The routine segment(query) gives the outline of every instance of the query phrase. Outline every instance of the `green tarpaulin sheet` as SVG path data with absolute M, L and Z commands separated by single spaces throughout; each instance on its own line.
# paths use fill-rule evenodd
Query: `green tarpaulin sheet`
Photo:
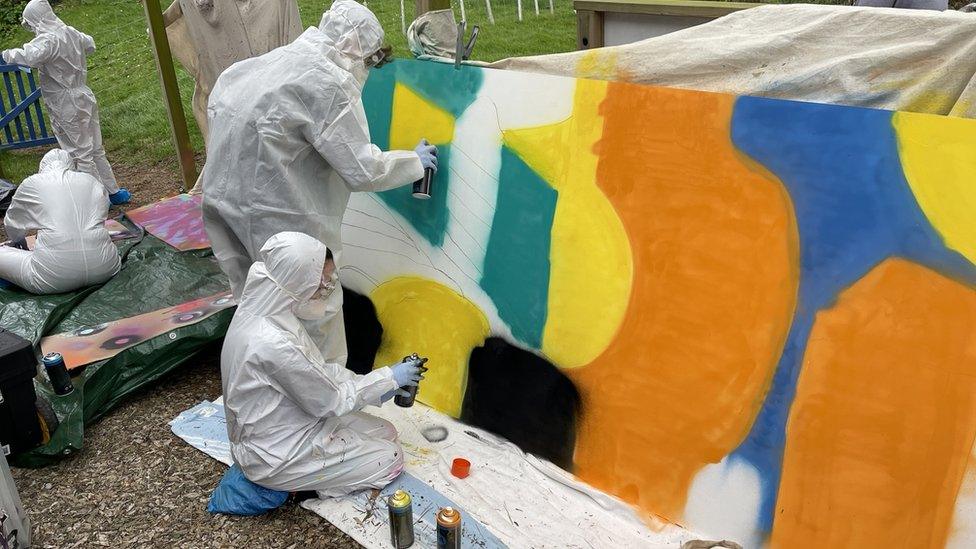
M 138 240 L 125 240 L 117 243 L 123 255 L 123 264 L 120 273 L 104 285 L 59 295 L 36 296 L 15 288 L 0 290 L 0 326 L 30 340 L 36 345 L 43 336 L 70 331 L 161 309 L 225 291 L 229 285 L 209 249 L 181 253 L 149 234 Z M 154 382 L 190 358 L 208 344 L 222 338 L 233 315 L 233 309 L 226 309 L 195 324 L 183 326 L 124 350 L 111 358 L 88 365 L 74 379 L 75 391 L 65 396 L 56 396 L 43 372 L 34 379 L 37 393 L 51 403 L 60 421 L 60 425 L 47 444 L 12 459 L 14 465 L 25 467 L 43 466 L 82 448 L 85 427 L 109 411 L 128 395 Z

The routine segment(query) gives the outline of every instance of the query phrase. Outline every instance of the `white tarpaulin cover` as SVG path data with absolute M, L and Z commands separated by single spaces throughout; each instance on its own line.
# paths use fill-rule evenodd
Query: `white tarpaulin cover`
M 649 526 L 643 523 L 629 506 L 592 488 L 551 463 L 520 451 L 515 445 L 478 428 L 468 426 L 419 403 L 410 408 L 400 408 L 389 403 L 379 408 L 371 407 L 366 410 L 395 424 L 405 455 L 405 473 L 380 495 L 386 495 L 394 488 L 408 489 L 414 499 L 414 518 L 418 547 L 432 547 L 435 525 L 431 518 L 442 501 L 462 508 L 472 523 L 465 538 L 464 547 L 560 548 L 637 547 L 652 549 L 675 549 L 696 536 L 681 527 L 661 521 Z M 385 501 L 368 490 L 340 498 L 307 500 L 301 504 L 331 522 L 369 549 L 390 547 L 388 517 Z M 175 435 L 218 461 L 231 465 L 221 398 L 212 403 L 205 401 L 169 422 Z M 454 457 L 465 457 L 472 463 L 470 476 L 460 480 L 449 473 Z M 433 428 L 441 431 L 442 440 L 429 441 L 423 432 Z
M 768 5 L 741 11 L 689 29 L 627 45 L 561 54 L 507 59 L 489 65 L 495 68 L 586 78 L 612 80 L 727 93 L 969 117 L 976 117 L 976 83 L 976 14 L 820 5 Z

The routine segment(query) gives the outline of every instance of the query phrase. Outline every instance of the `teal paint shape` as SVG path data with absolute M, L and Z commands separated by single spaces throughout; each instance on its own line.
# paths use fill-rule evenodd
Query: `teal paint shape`
M 449 113 L 456 119 L 475 101 L 483 80 L 482 69 L 475 67 L 463 67 L 456 71 L 452 65 L 427 61 L 400 60 L 372 70 L 364 90 L 363 99 L 373 143 L 385 151 L 389 148 L 393 101 L 393 96 L 397 83 L 402 84 L 429 103 Z M 447 203 L 451 157 L 451 144 L 438 144 L 439 169 L 433 183 L 431 200 L 419 200 L 412 197 L 412 188 L 407 186 L 378 194 L 383 201 L 399 214 L 425 239 L 433 246 L 441 247 L 447 235 L 447 225 L 450 215 Z
M 412 194 L 412 184 L 377 194 L 383 201 L 406 219 L 416 231 L 434 246 L 440 247 L 445 239 L 449 217 L 449 209 L 447 205 L 448 187 L 451 159 L 451 145 L 438 146 L 438 170 L 434 177 L 431 190 L 431 198 L 425 200 L 414 198 Z
M 396 68 L 396 77 L 399 82 L 407 86 L 421 97 L 458 118 L 475 100 L 483 82 L 483 69 L 478 67 L 464 66 L 457 70 L 450 64 L 429 61 L 405 60 L 392 63 Z
M 396 81 L 396 70 L 393 63 L 380 68 L 374 68 L 370 72 L 362 94 L 362 100 L 367 119 L 371 141 L 381 149 L 387 151 L 389 147 L 393 97 Z
M 558 193 L 508 147 L 502 147 L 497 202 L 486 252 L 481 286 L 497 307 L 500 318 L 508 324 L 517 339 L 535 349 L 541 349 L 543 332 L 547 318 L 549 281 L 551 268 L 550 259 L 551 234 Z

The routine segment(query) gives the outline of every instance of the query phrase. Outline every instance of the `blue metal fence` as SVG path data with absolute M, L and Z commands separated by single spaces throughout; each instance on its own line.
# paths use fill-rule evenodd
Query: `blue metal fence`
M 34 75 L 28 67 L 10 64 L 0 64 L 0 77 L 3 81 L 0 91 L 0 150 L 19 149 L 56 143 L 56 138 L 49 131 L 45 121 L 40 100 L 41 92 L 36 85 Z

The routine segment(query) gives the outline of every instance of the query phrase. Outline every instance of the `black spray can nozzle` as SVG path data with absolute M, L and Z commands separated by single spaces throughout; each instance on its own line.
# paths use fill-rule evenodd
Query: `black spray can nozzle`
M 394 399 L 395 404 L 401 407 L 408 408 L 413 406 L 419 386 L 419 384 L 417 385 L 404 388 L 404 390 L 408 392 L 408 396 L 397 395 Z M 421 367 L 420 365 L 421 374 L 429 370 L 422 365 L 427 364 L 428 358 L 419 356 L 419 355 L 415 353 L 404 358 L 402 361 L 404 363 L 412 361 L 420 361 Z

